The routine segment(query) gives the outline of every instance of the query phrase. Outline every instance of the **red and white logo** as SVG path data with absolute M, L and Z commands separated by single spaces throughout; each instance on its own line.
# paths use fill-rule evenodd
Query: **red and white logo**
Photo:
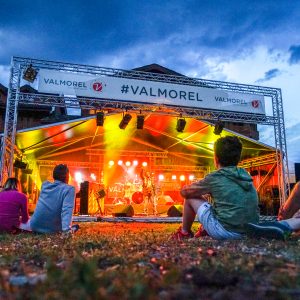
M 92 86 L 94 91 L 98 92 L 102 92 L 103 88 L 103 84 L 100 82 L 94 82 Z
M 260 103 L 260 101 L 258 100 L 252 100 L 252 107 L 254 108 L 258 108 Z

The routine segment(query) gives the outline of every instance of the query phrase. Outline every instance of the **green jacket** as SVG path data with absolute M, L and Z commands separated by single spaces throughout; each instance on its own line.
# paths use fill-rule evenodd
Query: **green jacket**
M 204 195 L 210 195 L 212 199 L 213 212 L 215 216 L 224 227 L 228 230 L 241 233 L 245 233 L 246 231 L 244 225 L 250 222 L 257 223 L 259 219 L 258 196 L 251 177 L 245 169 L 232 166 L 228 167 L 224 167 L 207 175 L 204 179 L 183 188 L 181 191 L 182 196 L 186 198 L 200 198 Z

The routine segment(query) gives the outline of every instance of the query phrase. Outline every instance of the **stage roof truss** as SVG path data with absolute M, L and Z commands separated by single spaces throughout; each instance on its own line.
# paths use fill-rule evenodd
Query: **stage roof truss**
M 59 62 L 49 61 L 18 57 L 13 57 L 11 63 L 11 72 L 10 76 L 6 110 L 4 134 L 2 138 L 0 168 L 2 182 L 12 173 L 17 123 L 18 107 L 20 103 L 39 105 L 48 105 L 60 107 L 66 107 L 66 101 L 68 107 L 78 108 L 78 102 L 82 108 L 95 109 L 115 109 L 116 111 L 141 112 L 155 112 L 157 114 L 161 113 L 210 121 L 217 121 L 217 120 L 268 125 L 274 126 L 275 143 L 275 147 L 277 154 L 283 154 L 276 156 L 279 176 L 279 191 L 281 202 L 283 202 L 288 191 L 288 165 L 282 97 L 280 89 L 267 87 L 201 79 L 179 76 L 144 72 L 131 70 L 131 71 L 126 70 Z M 21 77 L 24 71 L 30 64 L 37 71 L 44 69 L 83 74 L 90 74 L 100 76 L 108 76 L 160 82 L 203 87 L 230 91 L 235 92 L 259 95 L 271 98 L 273 115 L 271 116 L 204 109 L 163 105 L 156 103 L 136 103 L 128 101 L 120 101 L 105 99 L 98 99 L 79 97 L 69 97 L 57 95 L 34 94 L 22 93 L 20 91 Z

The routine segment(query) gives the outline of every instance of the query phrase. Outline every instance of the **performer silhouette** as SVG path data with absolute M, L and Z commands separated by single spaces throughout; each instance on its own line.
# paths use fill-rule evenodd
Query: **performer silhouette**
M 155 186 L 151 175 L 150 172 L 147 171 L 147 172 L 143 169 L 141 169 L 140 178 L 141 176 L 143 189 L 144 205 L 144 212 L 147 216 L 149 213 L 149 207 L 151 204 L 153 211 L 153 212 L 156 216 L 157 212 L 155 194 Z

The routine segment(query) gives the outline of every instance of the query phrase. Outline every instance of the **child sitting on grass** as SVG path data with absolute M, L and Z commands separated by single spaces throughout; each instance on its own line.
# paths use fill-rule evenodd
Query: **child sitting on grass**
M 203 228 L 210 237 L 220 240 L 225 239 L 240 239 L 247 233 L 260 237 L 284 239 L 291 231 L 300 228 L 300 218 L 298 218 L 298 222 L 296 227 L 288 220 L 278 222 L 266 223 L 261 229 L 258 224 L 259 219 L 258 196 L 250 175 L 245 169 L 237 167 L 240 160 L 242 149 L 242 145 L 239 139 L 233 136 L 218 138 L 214 145 L 214 162 L 217 170 L 209 174 L 203 179 L 190 185 L 183 187 L 181 194 L 185 199 L 184 204 L 182 226 L 171 237 L 178 240 L 186 238 L 190 238 L 194 236 L 191 228 L 197 214 L 199 221 L 202 225 L 195 235 L 197 237 L 203 235 Z M 212 200 L 212 204 L 208 203 L 205 197 L 208 194 Z

